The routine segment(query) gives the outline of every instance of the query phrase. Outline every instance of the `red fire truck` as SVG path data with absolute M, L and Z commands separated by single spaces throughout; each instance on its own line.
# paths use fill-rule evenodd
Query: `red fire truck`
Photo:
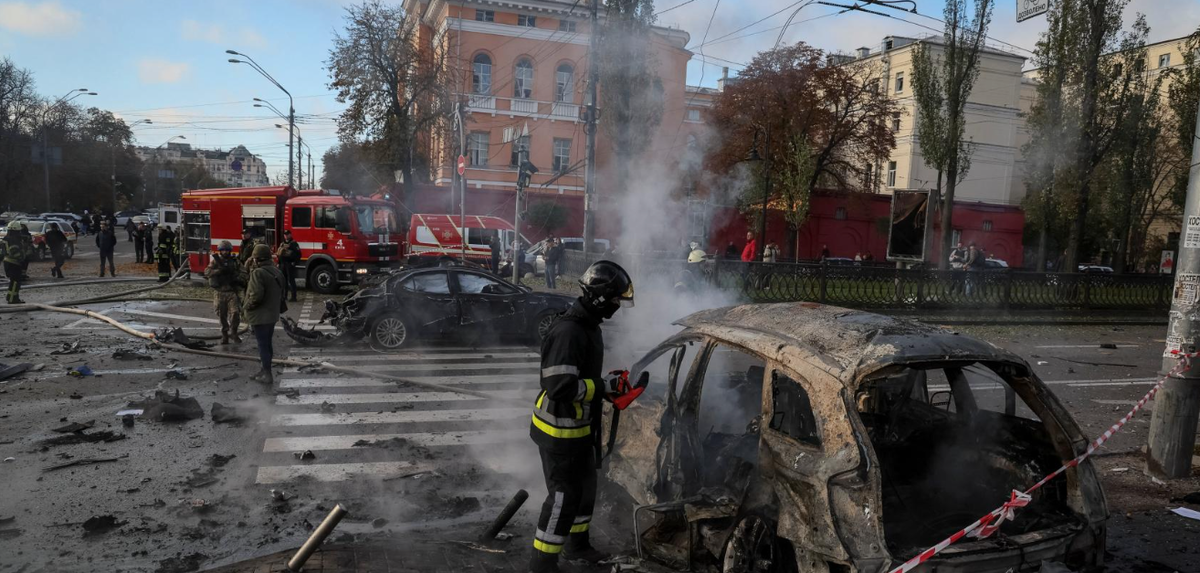
M 342 284 L 354 284 L 367 275 L 399 266 L 401 239 L 395 211 L 386 201 L 329 194 L 322 190 L 298 190 L 285 186 L 219 189 L 192 191 L 183 194 L 183 231 L 191 268 L 204 269 L 212 253 L 224 239 L 230 241 L 237 252 L 242 240 L 242 231 L 246 229 L 276 249 L 284 231 L 289 229 L 301 247 L 302 259 L 298 266 L 299 276 L 306 279 L 306 286 L 325 294 L 335 293 Z
M 433 214 L 412 214 L 408 236 L 408 254 L 426 256 L 444 256 L 461 257 L 463 252 L 463 234 L 459 215 Z M 465 219 L 467 242 L 465 253 L 467 259 L 482 262 L 490 259 L 490 240 L 494 238 L 498 239 L 503 249 L 508 251 L 515 238 L 512 224 L 500 217 L 468 215 Z M 522 235 L 523 241 L 528 245 L 532 244 Z

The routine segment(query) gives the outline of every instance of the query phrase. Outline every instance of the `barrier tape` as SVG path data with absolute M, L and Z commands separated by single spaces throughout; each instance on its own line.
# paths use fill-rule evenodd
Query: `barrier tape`
M 1060 468 L 1046 476 L 1023 492 L 1014 490 L 1009 501 L 935 545 L 927 549 L 903 564 L 893 569 L 888 573 L 907 573 L 966 536 L 982 539 L 996 532 L 1004 522 L 1014 519 L 1016 509 L 1024 507 L 1031 502 L 1031 494 L 1068 469 L 1076 467 L 1091 455 L 1117 432 L 1156 395 L 1166 380 L 1176 375 L 1190 370 L 1190 360 L 1200 353 L 1182 353 L 1176 349 L 1171 351 L 1180 361 L 1178 365 L 1160 378 L 1149 392 L 1138 401 L 1130 411 L 1095 440 L 1089 444 L 1085 452 L 1063 464 Z

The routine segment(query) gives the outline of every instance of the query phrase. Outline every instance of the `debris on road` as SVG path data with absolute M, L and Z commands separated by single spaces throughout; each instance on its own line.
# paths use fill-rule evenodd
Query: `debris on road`
M 168 379 L 183 380 L 187 380 L 188 378 L 187 374 L 178 369 L 174 369 L 167 372 L 166 371 L 165 378 Z
M 1196 520 L 1200 521 L 1200 512 L 1187 508 L 1179 507 L 1169 511 L 1175 514 L 1189 519 Z
M 96 464 L 119 461 L 128 457 L 128 455 L 124 455 L 112 458 L 86 458 L 74 460 L 66 463 L 47 467 L 42 470 L 44 472 L 48 472 L 81 465 L 87 465 Z
M 81 347 L 81 342 L 77 341 L 72 343 L 62 343 L 59 348 L 50 352 L 49 355 L 65 355 L 85 352 Z
M 1102 343 L 1098 346 L 1102 349 L 1116 349 L 1119 347 L 1114 343 Z
M 208 559 L 207 555 L 197 552 L 184 556 L 179 556 L 173 557 L 159 561 L 159 566 L 154 573 L 188 573 L 199 570 L 202 563 Z
M 121 417 L 122 425 L 125 427 L 130 428 L 134 427 L 135 423 L 136 415 L 128 414 Z
M 327 401 L 323 401 L 320 406 L 320 412 L 327 413 L 335 411 L 335 406 Z
M 162 421 L 184 421 L 203 418 L 203 411 L 197 400 L 191 397 L 181 397 L 177 388 L 174 396 L 164 391 L 156 391 L 154 397 L 139 401 L 131 402 L 127 405 L 132 408 L 140 408 L 144 410 L 143 415 L 150 419 Z
M 195 349 L 206 349 L 214 346 L 204 341 L 191 339 L 181 328 L 165 327 L 154 332 L 155 339 L 159 342 L 168 343 L 175 343 L 188 348 Z
M 82 526 L 85 532 L 85 537 L 103 534 L 119 528 L 127 523 L 118 521 L 116 517 L 112 515 L 103 515 L 101 516 L 94 516 L 83 522 Z
M 138 351 L 133 351 L 125 349 L 117 349 L 111 356 L 112 358 L 120 360 L 141 360 L 146 361 L 153 360 L 153 357 L 147 353 Z
M 126 439 L 126 435 L 122 433 L 117 433 L 107 430 L 95 431 L 97 432 L 86 433 L 82 431 L 73 432 L 69 434 L 46 439 L 37 443 L 44 450 L 50 447 L 88 443 L 96 443 L 101 442 L 108 443 Z
M 6 364 L 0 363 L 0 381 L 19 375 L 32 367 L 32 363 L 21 363 L 11 366 Z
M 290 496 L 283 490 L 270 489 L 269 491 L 271 496 L 274 501 L 281 502 L 287 502 L 295 496 Z
M 376 519 L 372 520 L 371 524 L 373 528 L 378 529 L 384 527 L 388 523 L 387 519 L 381 517 Z
M 74 433 L 81 432 L 84 430 L 92 428 L 95 424 L 95 419 L 84 423 L 74 422 L 61 427 L 52 429 L 53 432 L 58 433 Z
M 211 418 L 214 423 L 238 423 L 244 421 L 244 417 L 239 414 L 236 408 L 227 406 L 214 402 L 211 411 Z
M 68 370 L 67 375 L 71 376 L 80 377 L 87 377 L 94 376 L 94 374 L 90 367 L 85 364 Z
M 223 467 L 227 465 L 229 461 L 237 456 L 234 454 L 227 455 L 213 454 L 208 458 L 208 464 L 212 467 Z
M 295 452 L 294 455 L 296 459 L 303 460 L 311 460 L 316 459 L 315 454 L 310 450 L 306 450 L 302 452 Z
M 23 530 L 16 528 L 12 528 L 8 529 L 0 529 L 0 540 L 10 539 L 18 537 L 23 534 Z

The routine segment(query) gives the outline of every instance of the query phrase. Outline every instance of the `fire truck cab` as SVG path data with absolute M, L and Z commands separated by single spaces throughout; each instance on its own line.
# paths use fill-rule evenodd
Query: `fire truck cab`
M 193 269 L 205 269 L 213 252 L 222 240 L 231 241 L 236 251 L 240 248 L 243 230 L 248 230 L 275 250 L 282 239 L 283 231 L 290 230 L 301 248 L 301 260 L 296 270 L 309 288 L 325 294 L 335 293 L 341 285 L 355 284 L 368 275 L 399 266 L 400 234 L 394 209 L 386 201 L 329 194 L 321 190 L 298 191 L 289 187 L 263 187 L 194 191 L 183 194 L 183 225 L 189 259 Z

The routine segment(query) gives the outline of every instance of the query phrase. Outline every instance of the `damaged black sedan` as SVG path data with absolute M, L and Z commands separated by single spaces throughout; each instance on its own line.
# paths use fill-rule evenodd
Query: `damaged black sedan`
M 392 273 L 339 301 L 327 300 L 322 322 L 327 321 L 339 330 L 336 335 L 323 335 L 285 321 L 285 329 L 292 338 L 303 344 L 326 344 L 336 340 L 356 340 L 368 336 L 373 346 L 387 350 L 396 350 L 412 344 L 419 339 L 459 335 L 484 343 L 492 343 L 517 339 L 540 341 L 554 320 L 572 305 L 574 298 L 558 294 L 534 292 L 527 287 L 514 285 L 486 271 L 460 266 L 412 268 Z

